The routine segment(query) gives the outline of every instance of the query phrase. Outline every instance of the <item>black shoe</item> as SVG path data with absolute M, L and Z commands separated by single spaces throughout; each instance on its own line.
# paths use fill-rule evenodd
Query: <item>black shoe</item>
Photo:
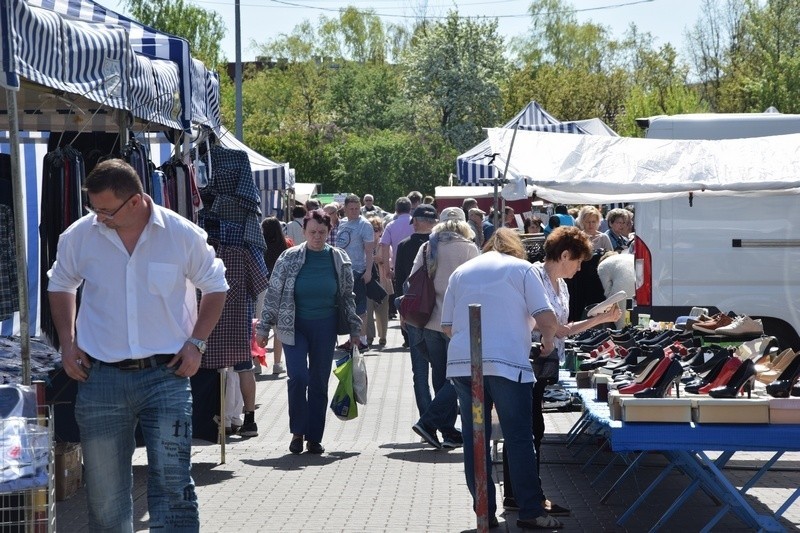
M 546 499 L 543 503 L 543 507 L 546 513 L 553 516 L 568 516 L 571 514 L 571 510 L 552 502 Z
M 562 528 L 563 524 L 557 519 L 546 514 L 532 519 L 517 519 L 517 526 L 522 529 L 545 529 L 550 530 Z
M 464 443 L 462 433 L 455 431 L 457 432 L 449 433 L 443 436 L 442 443 L 442 447 L 446 449 L 453 449 L 457 448 L 462 447 Z
M 289 447 L 289 451 L 293 454 L 298 454 L 302 453 L 303 447 L 303 436 L 293 437 Z
M 514 497 L 504 497 L 503 502 L 503 508 L 507 511 L 518 511 L 519 507 Z
M 489 529 L 494 529 L 499 527 L 499 522 L 496 516 L 490 516 L 488 521 L 488 525 Z
M 435 430 L 424 425 L 419 422 L 412 427 L 413 431 L 425 440 L 425 442 L 437 449 L 441 449 L 442 445 L 437 436 Z
M 322 454 L 325 450 L 324 446 L 320 443 L 311 441 L 307 441 L 306 445 L 306 449 L 307 453 L 314 454 Z
M 246 423 L 242 425 L 239 431 L 239 435 L 247 438 L 254 437 L 258 436 L 258 428 L 256 422 Z

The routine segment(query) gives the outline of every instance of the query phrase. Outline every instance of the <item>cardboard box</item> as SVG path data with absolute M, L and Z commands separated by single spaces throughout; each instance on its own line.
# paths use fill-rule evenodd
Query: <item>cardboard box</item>
M 800 424 L 800 398 L 773 398 L 769 400 L 769 418 L 770 424 Z
M 591 380 L 593 373 L 592 371 L 578 371 L 576 374 L 576 384 L 579 389 L 587 389 L 592 388 L 592 382 Z
M 622 410 L 622 420 L 628 422 L 654 422 L 687 423 L 692 421 L 692 400 L 680 398 L 636 398 L 621 396 Z
M 73 443 L 61 442 L 55 444 L 55 485 L 56 501 L 63 501 L 75 494 L 82 484 L 82 457 L 81 448 L 79 443 Z
M 700 423 L 751 424 L 766 424 L 770 422 L 769 400 L 756 398 L 748 399 L 743 398 L 727 399 L 703 398 L 693 398 L 692 417 L 695 422 Z
M 609 392 L 608 397 L 608 402 L 610 409 L 610 416 L 611 420 L 622 420 L 622 405 L 621 400 L 622 398 L 618 391 L 614 390 Z

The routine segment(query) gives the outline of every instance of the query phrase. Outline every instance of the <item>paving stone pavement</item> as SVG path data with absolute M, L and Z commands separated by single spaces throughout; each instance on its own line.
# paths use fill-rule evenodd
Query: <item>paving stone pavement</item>
M 391 321 L 386 350 L 366 352 L 366 362 L 369 378 L 369 404 L 359 407 L 359 417 L 345 423 L 328 414 L 324 441 L 325 455 L 289 454 L 288 412 L 285 376 L 258 376 L 256 418 L 260 435 L 249 440 L 234 436 L 228 439 L 225 464 L 220 464 L 220 446 L 196 439 L 193 449 L 193 471 L 200 507 L 202 532 L 458 532 L 477 527 L 464 477 L 462 450 L 437 451 L 424 444 L 410 428 L 417 421 L 408 351 L 403 348 L 398 322 Z M 595 479 L 614 454 L 602 451 L 593 464 L 583 470 L 584 463 L 596 448 L 592 443 L 575 455 L 578 447 L 564 448 L 564 436 L 580 414 L 576 412 L 554 412 L 546 414 L 548 432 L 542 447 L 542 477 L 545 493 L 553 500 L 572 509 L 571 516 L 562 518 L 566 531 L 646 531 L 688 485 L 687 478 L 679 473 L 671 474 L 621 528 L 615 522 L 658 474 L 665 461 L 657 456 L 651 458 L 603 505 L 599 500 L 624 468 L 620 461 L 599 479 Z M 800 483 L 800 453 L 786 453 L 773 472 L 767 473 L 745 498 L 761 513 L 775 512 Z M 664 527 L 662 531 L 698 532 L 719 510 L 708 496 L 697 492 Z M 56 504 L 58 532 L 87 532 L 85 488 L 68 500 Z M 134 456 L 134 530 L 148 531 L 145 449 L 139 447 Z M 740 488 L 770 455 L 756 453 L 737 453 L 725 473 Z M 492 531 L 517 532 L 516 513 L 502 510 L 502 466 L 495 464 L 500 528 Z M 800 499 L 786 511 L 781 522 L 788 531 L 800 531 Z M 716 526 L 714 531 L 734 532 L 751 530 L 730 512 Z M 331 395 L 337 380 L 330 379 Z

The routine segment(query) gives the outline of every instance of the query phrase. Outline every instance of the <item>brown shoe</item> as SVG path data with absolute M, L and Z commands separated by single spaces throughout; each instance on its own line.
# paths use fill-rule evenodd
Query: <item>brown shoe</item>
M 712 317 L 710 321 L 697 322 L 692 326 L 694 330 L 710 334 L 714 334 L 716 329 L 722 327 L 727 326 L 733 323 L 733 319 L 727 315 L 722 313 L 718 313 Z

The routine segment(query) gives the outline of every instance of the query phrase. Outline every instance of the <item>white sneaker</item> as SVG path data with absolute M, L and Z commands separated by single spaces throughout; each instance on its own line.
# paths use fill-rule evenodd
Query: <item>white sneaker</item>
M 737 316 L 732 323 L 726 326 L 718 328 L 714 331 L 715 334 L 731 336 L 757 334 L 764 334 L 763 325 L 760 319 L 755 320 L 743 315 L 744 316 Z
M 272 370 L 272 374 L 274 375 L 278 375 L 286 372 L 286 370 L 283 362 L 278 362 L 273 365 Z

